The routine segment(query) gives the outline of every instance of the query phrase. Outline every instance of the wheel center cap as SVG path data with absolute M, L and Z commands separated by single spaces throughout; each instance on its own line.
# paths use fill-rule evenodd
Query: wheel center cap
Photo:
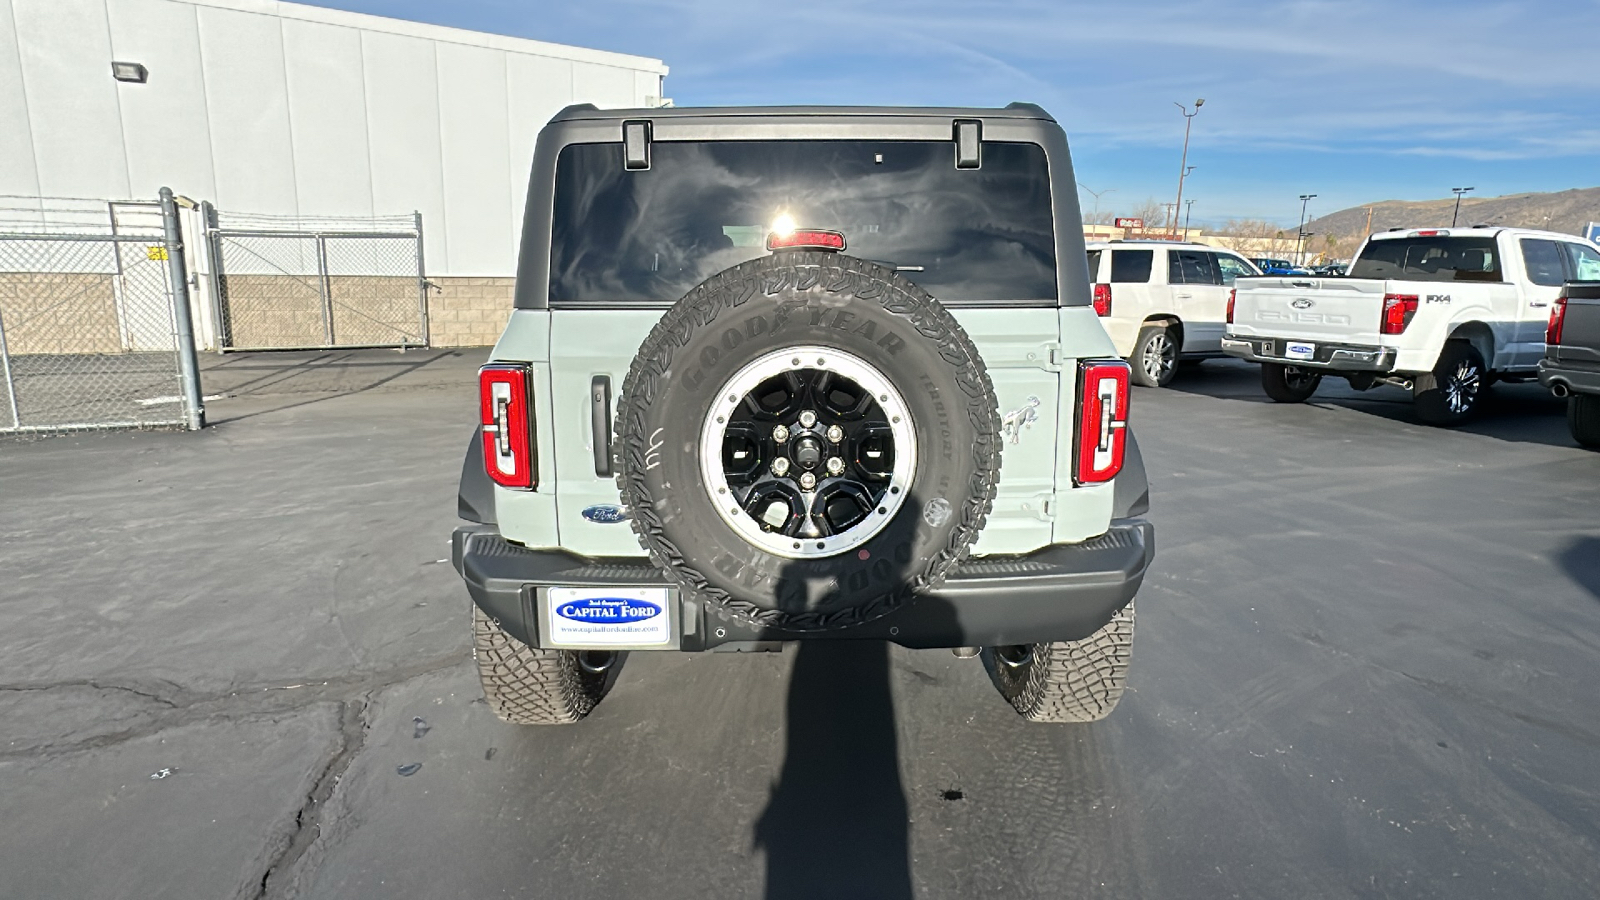
M 795 462 L 803 468 L 810 470 L 815 468 L 820 464 L 822 457 L 822 448 L 820 442 L 813 437 L 807 435 L 794 443 L 792 452 Z

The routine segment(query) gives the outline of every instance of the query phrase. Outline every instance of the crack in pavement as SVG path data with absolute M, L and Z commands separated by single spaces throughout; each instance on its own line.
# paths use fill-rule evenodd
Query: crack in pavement
M 339 703 L 340 745 L 322 767 L 302 805 L 295 813 L 293 829 L 281 840 L 281 844 L 265 868 L 252 900 L 264 900 L 271 896 L 283 896 L 295 883 L 294 875 L 297 866 L 323 834 L 323 813 L 340 780 L 365 746 L 371 723 L 365 716 L 371 702 L 370 695 Z
M 23 758 L 49 757 L 94 750 L 159 733 L 173 728 L 204 720 L 257 718 L 305 708 L 319 703 L 365 701 L 373 692 L 461 664 L 468 658 L 465 654 L 453 653 L 405 667 L 364 675 L 349 675 L 313 683 L 274 685 L 209 694 L 195 694 L 179 688 L 166 697 L 150 690 L 92 680 L 77 680 L 38 684 L 0 685 L 0 693 L 45 693 L 88 688 L 105 691 L 132 693 L 166 707 L 138 713 L 134 725 L 74 741 L 60 742 L 47 738 L 31 745 L 0 750 L 0 761 Z

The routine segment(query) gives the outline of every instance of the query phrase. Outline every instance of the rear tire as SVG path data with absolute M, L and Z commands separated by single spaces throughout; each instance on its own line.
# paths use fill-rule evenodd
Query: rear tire
M 1132 367 L 1132 380 L 1137 384 L 1147 387 L 1164 387 L 1171 383 L 1176 375 L 1178 367 L 1179 351 L 1175 330 L 1165 325 L 1150 325 L 1141 329 L 1132 355 L 1129 360 Z
M 1419 418 L 1426 424 L 1443 427 L 1452 427 L 1465 423 L 1477 414 L 1485 391 L 1487 371 L 1481 354 L 1471 345 L 1463 341 L 1447 341 L 1433 370 L 1415 378 L 1413 388 L 1414 404 Z
M 486 702 L 498 717 L 509 723 L 527 725 L 573 724 L 588 715 L 603 696 L 609 685 L 606 672 L 589 672 L 581 666 L 579 651 L 545 650 L 531 647 L 509 634 L 474 604 L 473 611 L 474 658 L 477 664 Z
M 1568 424 L 1573 437 L 1580 445 L 1600 450 L 1600 396 L 1579 394 L 1574 394 L 1568 399 L 1567 414 Z
M 1088 723 L 1104 719 L 1115 709 L 1125 689 L 1135 622 L 1135 605 L 1131 602 L 1100 630 L 1084 640 L 988 648 L 983 649 L 983 660 L 997 689 L 1023 718 L 1033 722 Z
M 1264 391 L 1273 401 L 1281 403 L 1303 403 L 1315 393 L 1322 379 L 1322 375 L 1311 370 L 1274 363 L 1261 363 L 1261 380 Z

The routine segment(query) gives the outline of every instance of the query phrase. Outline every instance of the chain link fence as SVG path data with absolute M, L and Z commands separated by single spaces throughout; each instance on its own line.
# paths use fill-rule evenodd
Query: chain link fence
M 420 215 L 359 220 L 305 220 L 219 213 L 210 235 L 216 317 L 220 325 L 220 347 L 225 350 L 308 349 L 371 347 L 426 347 L 429 340 Z
M 0 433 L 50 432 L 102 428 L 184 426 L 190 419 L 183 386 L 170 262 L 174 249 L 166 238 L 162 209 L 158 203 L 108 203 L 104 201 L 0 197 Z

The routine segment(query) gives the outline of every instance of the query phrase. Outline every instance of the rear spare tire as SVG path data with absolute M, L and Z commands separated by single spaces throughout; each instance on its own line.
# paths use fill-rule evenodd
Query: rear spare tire
M 639 540 L 668 579 L 714 612 L 765 628 L 812 632 L 842 629 L 885 615 L 917 591 L 936 585 L 965 555 L 991 508 L 1001 458 L 996 397 L 977 350 L 953 317 L 925 291 L 886 268 L 841 254 L 788 251 L 740 264 L 697 286 L 661 318 L 638 352 L 623 388 L 616 427 L 619 486 Z
M 1281 403 L 1302 403 L 1311 397 L 1317 389 L 1322 378 L 1321 374 L 1309 369 L 1274 363 L 1261 363 L 1261 380 L 1264 391 L 1273 401 Z

